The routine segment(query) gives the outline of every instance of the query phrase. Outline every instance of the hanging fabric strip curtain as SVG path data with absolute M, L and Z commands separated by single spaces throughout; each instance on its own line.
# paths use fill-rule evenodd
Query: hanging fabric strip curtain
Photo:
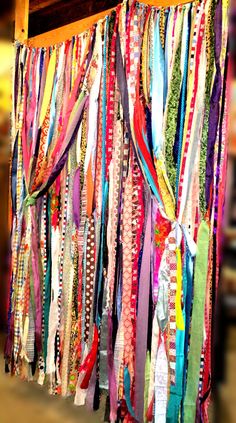
M 51 394 L 74 395 L 75 404 L 98 410 L 101 393 L 107 396 L 105 415 L 112 422 L 207 422 L 211 388 L 212 350 L 212 336 L 220 263 L 220 233 L 223 213 L 227 155 L 227 118 L 228 96 L 227 52 L 227 0 L 207 0 L 166 8 L 151 7 L 137 2 L 123 2 L 111 14 L 87 31 L 61 44 L 45 48 L 34 48 L 16 43 L 12 127 L 11 197 L 12 251 L 8 331 L 5 353 L 7 370 L 47 387 Z

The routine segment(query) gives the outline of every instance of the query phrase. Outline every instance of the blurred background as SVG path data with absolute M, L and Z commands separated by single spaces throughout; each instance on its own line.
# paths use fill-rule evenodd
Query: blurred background
M 7 292 L 8 263 L 9 239 L 8 214 L 8 199 L 9 177 L 10 138 L 10 122 L 11 100 L 11 72 L 13 61 L 13 48 L 11 40 L 13 39 L 13 30 L 14 26 L 12 16 L 13 18 L 13 2 L 0 2 L 0 89 L 0 191 L 1 195 L 0 208 L 0 273 L 1 280 L 0 285 L 0 296 L 1 300 L 0 309 L 0 327 L 3 331 L 6 327 Z
M 91 414 L 85 410 L 79 411 L 72 403 L 71 399 L 64 400 L 60 398 L 50 397 L 45 389 L 36 384 L 29 384 L 5 374 L 4 369 L 3 352 L 7 321 L 8 288 L 9 272 L 9 250 L 10 228 L 8 216 L 9 170 L 11 144 L 10 129 L 11 95 L 11 80 L 14 57 L 14 49 L 12 43 L 14 39 L 14 0 L 0 0 L 0 194 L 1 198 L 0 203 L 0 398 L 0 423 L 13 423 L 16 419 L 20 423 L 41 422 L 48 423 L 98 421 L 103 421 L 103 411 Z M 229 39 L 232 80 L 231 87 L 231 100 L 229 122 L 229 152 L 224 227 L 222 229 L 223 244 L 219 296 L 218 315 L 215 323 L 217 327 L 214 354 L 214 405 L 211 423 L 236 423 L 236 388 L 235 384 L 236 376 L 236 6 L 236 0 L 231 4 L 230 23 L 230 35 Z M 54 0 L 30 0 L 29 36 L 33 36 L 83 18 L 116 5 L 119 1 L 93 1 L 75 0 L 66 1 Z M 74 7 L 83 4 L 87 7 Z M 67 7 L 70 2 L 72 7 Z

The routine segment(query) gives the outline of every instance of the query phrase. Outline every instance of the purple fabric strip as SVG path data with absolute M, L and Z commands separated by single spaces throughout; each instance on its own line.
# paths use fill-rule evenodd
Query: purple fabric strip
M 135 378 L 135 412 L 138 422 L 143 422 L 144 404 L 145 371 L 145 367 L 147 348 L 148 320 L 148 315 L 150 287 L 150 274 L 151 270 L 150 265 L 151 233 L 151 200 L 149 196 L 147 214 L 147 220 L 145 232 L 144 244 L 141 268 L 140 275 L 138 300 L 137 323 L 136 346 L 136 355 Z
M 120 91 L 121 98 L 121 102 L 125 119 L 125 121 L 130 138 L 133 141 L 132 133 L 130 124 L 129 105 L 127 82 L 124 68 L 121 50 L 119 32 L 117 33 L 116 44 L 116 71 L 118 84 Z
M 8 325 L 8 332 L 4 349 L 4 358 L 6 359 L 10 359 L 11 357 L 12 349 L 13 345 L 14 329 L 14 312 L 12 312 L 11 308 L 9 308 Z M 12 277 L 10 282 L 11 284 L 10 291 L 12 294 Z M 11 299 L 11 296 L 10 297 Z
M 65 147 L 63 152 L 58 161 L 55 165 L 50 175 L 46 184 L 39 192 L 37 196 L 37 198 L 45 194 L 48 190 L 59 174 L 67 161 L 69 149 L 70 149 L 74 141 L 82 119 L 84 107 L 86 106 L 88 97 L 86 96 L 82 101 L 79 107 L 76 115 L 73 120 L 69 129 L 67 132 L 65 141 L 63 143 Z
M 41 352 L 42 346 L 41 338 L 42 330 L 42 315 L 41 292 L 40 282 L 39 267 L 39 260 L 38 253 L 39 253 L 37 236 L 38 230 L 36 222 L 35 215 L 36 207 L 31 205 L 29 212 L 31 213 L 32 225 L 32 245 L 31 243 L 32 251 L 32 266 L 34 286 L 35 310 L 35 336 L 37 352 Z
M 216 72 L 212 92 L 210 103 L 210 109 L 208 131 L 207 157 L 206 160 L 206 180 L 205 193 L 206 205 L 208 209 L 210 199 L 210 195 L 213 177 L 214 169 L 214 149 L 216 140 L 218 124 L 220 107 L 220 103 L 219 103 L 221 92 L 221 77 L 220 58 L 221 46 L 222 24 L 222 4 L 221 0 L 219 0 L 216 7 L 214 23 L 215 41 L 215 54 Z
M 80 219 L 80 168 L 78 168 L 75 173 L 74 177 L 73 186 L 73 216 L 76 227 L 79 229 Z
M 116 421 L 117 419 L 117 390 L 115 374 L 114 365 L 114 359 L 112 345 L 112 333 L 113 325 L 111 313 L 112 312 L 108 311 L 108 344 L 107 348 L 108 358 L 107 360 L 108 364 L 108 376 L 109 386 L 110 408 L 110 420 L 112 421 Z
M 86 407 L 91 411 L 93 411 L 93 407 L 95 390 L 96 381 L 97 373 L 97 363 L 95 363 L 89 383 L 89 384 L 86 397 Z

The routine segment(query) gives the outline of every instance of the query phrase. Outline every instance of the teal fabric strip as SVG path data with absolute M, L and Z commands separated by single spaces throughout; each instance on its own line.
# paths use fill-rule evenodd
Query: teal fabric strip
M 158 13 L 155 24 L 154 31 L 153 71 L 152 84 L 152 132 L 153 148 L 155 157 L 158 157 L 158 154 L 161 149 L 162 145 L 162 125 L 163 119 L 164 79 L 164 54 L 161 43 L 159 26 L 160 14 Z
M 193 276 L 194 258 L 191 254 L 187 248 L 186 255 L 185 271 L 186 283 L 186 289 L 185 312 L 185 331 L 184 354 L 184 359 L 183 380 L 182 391 L 181 414 L 181 423 L 184 423 L 183 416 L 183 398 L 185 397 L 186 387 L 186 382 L 187 360 L 188 350 L 189 334 L 191 319 L 192 300 L 193 294 Z
M 182 397 L 182 384 L 183 378 L 184 356 L 184 347 L 185 331 L 177 329 L 176 336 L 176 385 L 171 385 L 170 390 L 170 396 L 168 404 L 167 412 L 167 416 L 166 423 L 177 423 L 179 414 Z M 183 312 L 183 317 L 185 318 L 184 310 Z
M 43 349 L 44 353 L 45 371 L 46 371 L 47 344 L 48 339 L 49 321 L 49 315 L 51 299 L 51 245 L 50 247 L 51 241 L 51 198 L 52 197 L 48 196 L 47 209 L 47 223 L 48 227 L 47 252 L 47 267 L 44 284 L 45 288 L 44 302 L 43 306 L 44 324 L 44 334 L 43 345 L 44 343 Z
M 131 416 L 136 420 L 135 418 L 135 414 L 131 403 L 130 392 L 131 387 L 130 376 L 129 371 L 127 365 L 124 369 L 124 387 L 126 403 L 128 410 Z
M 102 297 L 103 293 L 102 293 L 103 271 L 103 253 L 105 237 L 105 215 L 108 197 L 108 182 L 106 181 L 104 186 L 103 201 L 102 217 L 101 232 L 100 248 L 99 265 L 99 270 L 98 289 L 97 294 L 96 315 L 96 323 L 99 328 L 102 316 L 102 312 L 100 308 L 102 304 Z
M 198 393 L 198 389 L 200 366 L 201 351 L 202 347 L 204 326 L 204 318 L 205 298 L 208 267 L 209 234 L 209 227 L 205 221 L 202 221 L 198 229 L 197 246 L 197 250 L 194 274 L 194 296 L 192 312 L 191 334 L 188 358 L 187 380 L 186 393 L 184 401 L 184 422 L 193 423 L 195 422 L 196 410 L 196 402 Z

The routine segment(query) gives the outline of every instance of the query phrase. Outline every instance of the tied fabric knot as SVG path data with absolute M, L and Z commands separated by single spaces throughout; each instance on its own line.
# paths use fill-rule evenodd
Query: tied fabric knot
M 36 201 L 36 199 L 35 194 L 27 194 L 26 198 L 25 196 L 24 204 L 26 208 L 30 206 L 35 205 Z
M 181 223 L 177 220 L 172 222 L 172 228 L 175 229 L 176 233 L 176 241 L 177 247 L 181 247 L 180 246 L 182 240 L 182 236 L 183 236 L 185 240 L 188 247 L 190 253 L 192 257 L 196 257 L 197 247 L 196 243 L 192 237 L 189 233 L 187 229 L 184 224 Z

